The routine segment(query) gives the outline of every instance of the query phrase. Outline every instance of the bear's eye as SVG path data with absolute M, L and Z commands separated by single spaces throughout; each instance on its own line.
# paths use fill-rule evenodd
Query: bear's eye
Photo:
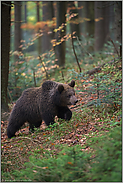
M 70 95 L 66 96 L 69 98 L 72 96 Z

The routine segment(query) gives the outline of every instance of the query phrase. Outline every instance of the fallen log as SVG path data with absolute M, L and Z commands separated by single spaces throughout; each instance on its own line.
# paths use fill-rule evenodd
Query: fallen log
M 107 64 L 114 64 L 115 62 L 115 64 L 119 62 L 122 62 L 122 60 L 117 58 L 119 60 L 114 59 L 97 67 L 92 69 L 93 70 L 90 70 L 84 73 L 83 76 L 88 74 L 90 76 L 95 73 L 100 72 L 101 72 L 102 68 Z M 121 69 L 121 68 L 120 67 L 120 69 Z

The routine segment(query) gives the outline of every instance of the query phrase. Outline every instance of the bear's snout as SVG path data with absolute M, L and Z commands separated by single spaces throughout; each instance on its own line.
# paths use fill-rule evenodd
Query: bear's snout
M 78 102 L 78 99 L 76 99 L 75 104 Z
M 76 104 L 78 101 L 78 99 L 74 96 L 73 95 L 70 99 L 71 106 L 72 105 L 76 105 Z

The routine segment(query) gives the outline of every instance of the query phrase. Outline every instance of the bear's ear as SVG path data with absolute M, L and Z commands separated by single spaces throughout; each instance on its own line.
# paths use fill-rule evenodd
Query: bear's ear
M 75 85 L 75 81 L 73 79 L 68 85 L 72 87 L 76 86 Z
M 64 89 L 64 86 L 61 84 L 58 85 L 58 90 L 61 94 Z

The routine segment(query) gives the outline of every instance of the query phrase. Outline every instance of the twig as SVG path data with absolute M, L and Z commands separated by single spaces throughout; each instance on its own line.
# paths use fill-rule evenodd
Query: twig
M 28 137 L 18 137 L 14 138 L 9 141 L 2 142 L 2 144 L 9 143 L 10 143 L 15 140 L 22 139 L 27 139 L 33 142 L 34 143 L 35 142 L 39 142 L 37 143 L 43 144 L 41 142 L 36 139 L 32 139 Z
M 118 57 L 120 57 L 120 56 L 116 47 L 112 39 L 110 38 L 111 41 L 117 53 Z
M 12 98 L 9 91 L 8 86 L 7 89 L 11 102 L 12 103 L 13 103 Z
M 2 4 L 8 6 L 12 7 L 14 6 L 3 2 L 2 3 Z M 13 4 L 13 3 L 12 2 L 12 4 Z
M 65 81 L 64 76 L 63 70 L 61 68 L 61 72 L 63 80 L 64 81 Z
M 39 56 L 39 60 L 40 60 L 42 65 L 44 69 L 46 74 L 46 78 L 48 79 L 48 74 L 44 64 L 43 64 L 40 54 Z
M 36 83 L 35 70 L 33 69 L 32 68 L 33 72 L 34 85 L 36 88 Z
M 77 41 L 78 39 L 79 44 L 89 56 L 93 59 L 95 58 L 88 52 L 86 50 L 79 40 L 79 39 L 76 35 Z
M 79 68 L 81 74 L 81 69 L 77 56 L 74 48 L 73 39 L 73 35 L 71 33 L 72 39 L 72 45 L 74 54 Z

